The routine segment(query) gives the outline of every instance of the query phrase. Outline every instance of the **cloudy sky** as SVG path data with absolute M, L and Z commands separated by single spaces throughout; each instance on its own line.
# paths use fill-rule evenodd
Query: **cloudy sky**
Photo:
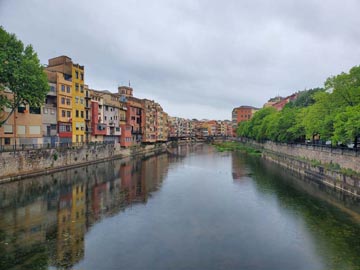
M 9 32 L 14 33 L 26 44 L 32 44 L 37 52 L 42 63 L 47 64 L 47 59 L 60 55 L 68 55 L 76 63 L 86 66 L 86 82 L 91 88 L 116 92 L 119 85 L 127 85 L 130 79 L 136 97 L 157 100 L 170 115 L 189 118 L 230 119 L 232 108 L 242 105 L 249 105 L 260 107 L 271 97 L 278 95 L 286 96 L 296 91 L 321 86 L 327 77 L 349 70 L 353 66 L 360 64 L 360 1 L 356 0 L 304 0 L 300 1 L 282 0 L 273 1 L 263 0 L 155 0 L 105 0 L 101 1 L 79 0 L 54 1 L 50 0 L 0 0 L 0 24 Z

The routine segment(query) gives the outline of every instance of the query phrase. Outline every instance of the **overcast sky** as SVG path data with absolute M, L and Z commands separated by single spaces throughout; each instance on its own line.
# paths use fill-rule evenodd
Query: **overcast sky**
M 327 77 L 349 70 L 353 66 L 360 64 L 360 0 L 304 0 L 300 1 L 282 0 L 232 0 L 222 1 L 208 0 L 204 1 L 188 0 L 105 0 L 101 1 L 79 0 L 54 1 L 50 0 L 0 0 L 0 23 L 8 32 L 15 33 L 24 43 L 33 45 L 42 63 L 46 64 L 48 59 L 60 55 L 68 55 L 74 62 L 85 66 L 85 83 L 94 89 L 116 92 L 119 85 L 127 85 L 130 79 L 136 97 L 157 100 L 170 115 L 189 118 L 230 119 L 232 108 L 242 105 L 262 106 L 269 98 L 278 95 L 286 96 L 296 91 L 321 86 Z

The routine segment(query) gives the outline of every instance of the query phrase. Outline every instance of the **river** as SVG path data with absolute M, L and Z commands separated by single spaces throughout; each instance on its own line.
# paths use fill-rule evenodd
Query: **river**
M 240 153 L 218 152 L 208 145 L 180 146 L 174 154 L 165 154 L 145 159 L 138 158 L 126 161 L 117 160 L 60 172 L 45 176 L 0 185 L 0 269 L 71 269 L 75 270 L 152 269 L 221 269 L 297 270 L 360 269 L 360 201 L 318 184 L 303 180 L 284 169 L 259 158 Z

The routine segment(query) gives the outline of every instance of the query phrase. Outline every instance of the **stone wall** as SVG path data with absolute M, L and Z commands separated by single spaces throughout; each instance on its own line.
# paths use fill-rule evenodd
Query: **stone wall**
M 263 158 L 271 161 L 289 169 L 297 173 L 306 179 L 313 181 L 322 183 L 326 185 L 360 198 L 360 179 L 355 176 L 351 176 L 343 175 L 342 173 L 328 170 L 322 166 L 315 166 L 308 162 L 300 160 L 290 157 L 278 152 L 268 152 L 266 150 L 263 154 Z
M 84 145 L 80 147 L 48 149 L 36 149 L 12 152 L 0 152 L 0 183 L 43 174 L 56 171 L 62 170 L 66 168 L 70 168 L 108 160 L 142 154 L 146 156 L 154 153 L 167 151 L 167 144 L 141 146 L 133 148 L 121 149 L 119 144 L 94 144 L 92 145 Z
M 334 188 L 339 191 L 343 191 L 356 197 L 360 197 L 360 179 L 358 175 L 347 175 L 342 173 L 341 170 L 336 171 L 330 168 L 329 164 L 337 164 L 342 168 L 349 169 L 360 173 L 360 156 L 358 152 L 351 149 L 338 149 L 334 148 L 308 145 L 285 144 L 270 142 L 260 143 L 248 140 L 243 140 L 244 143 L 250 144 L 254 147 L 259 148 L 263 150 L 263 158 L 272 161 L 297 173 L 303 177 L 309 180 L 322 183 L 326 185 Z
M 288 156 L 310 160 L 315 160 L 319 161 L 323 164 L 339 164 L 341 168 L 346 168 L 351 169 L 355 171 L 360 172 L 360 152 L 352 149 L 344 149 L 334 148 L 323 146 L 302 145 L 298 144 L 284 144 L 271 142 L 259 143 L 252 141 L 246 141 L 258 147 L 269 151 L 282 153 Z

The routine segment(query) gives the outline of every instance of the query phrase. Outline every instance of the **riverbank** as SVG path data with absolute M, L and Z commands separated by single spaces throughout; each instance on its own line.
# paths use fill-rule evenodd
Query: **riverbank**
M 340 163 L 344 164 L 344 159 L 350 167 L 353 163 L 360 162 L 360 158 L 353 156 L 351 160 L 346 161 L 347 157 L 341 156 L 337 159 L 335 155 L 327 156 L 320 152 L 316 155 L 316 149 L 310 149 L 307 153 L 306 149 L 300 149 L 303 155 L 299 155 L 299 151 L 295 151 L 296 147 L 292 146 L 287 147 L 283 145 L 276 147 L 276 144 L 263 144 L 256 142 L 247 141 L 245 142 L 226 142 L 216 145 L 216 148 L 220 151 L 242 151 L 242 149 L 253 149 L 244 151 L 248 153 L 254 152 L 261 153 L 262 158 L 271 162 L 276 163 L 290 170 L 295 172 L 302 178 L 316 182 L 322 183 L 335 189 L 341 192 L 346 192 L 346 193 L 356 197 L 360 197 L 360 172 L 348 167 L 341 166 Z M 325 162 L 329 160 L 331 162 Z
M 115 159 L 120 159 L 129 158 L 137 156 L 142 156 L 147 157 L 161 153 L 165 153 L 170 145 L 169 143 L 161 143 L 163 144 L 145 145 L 141 145 L 124 149 L 118 145 L 110 144 L 90 144 L 79 147 L 48 149 L 39 149 L 11 152 L 4 152 L 0 153 L 0 184 L 9 182 L 56 172 L 67 169 L 75 168 Z

